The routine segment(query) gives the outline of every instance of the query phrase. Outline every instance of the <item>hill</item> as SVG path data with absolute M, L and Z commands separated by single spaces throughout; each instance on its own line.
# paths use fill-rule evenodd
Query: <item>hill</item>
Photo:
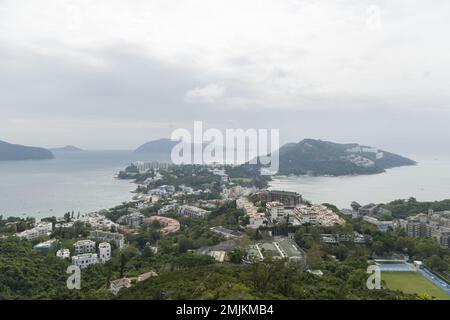
M 0 140 L 0 161 L 19 160 L 36 160 L 53 159 L 54 157 L 51 151 L 43 148 L 25 146 L 16 144 L 11 144 Z
M 70 145 L 68 145 L 63 147 L 57 148 L 51 148 L 50 150 L 54 152 L 78 152 L 83 151 L 83 150 L 77 147 Z
M 343 175 L 374 174 L 383 172 L 387 169 L 402 166 L 416 165 L 415 161 L 399 155 L 367 146 L 361 145 L 354 143 L 342 144 L 326 141 L 310 139 L 305 139 L 297 143 L 292 143 L 282 146 L 279 151 L 280 161 L 279 174 L 286 175 L 292 174 L 297 175 L 327 175 L 338 176 Z
M 154 140 L 146 143 L 142 145 L 135 150 L 135 153 L 155 153 L 166 154 L 170 155 L 172 149 L 175 145 L 179 143 L 178 141 L 173 141 L 170 139 L 163 138 L 163 139 Z

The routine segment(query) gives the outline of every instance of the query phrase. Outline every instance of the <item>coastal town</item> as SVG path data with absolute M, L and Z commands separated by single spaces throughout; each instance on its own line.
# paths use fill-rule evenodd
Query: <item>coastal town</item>
M 96 266 L 106 268 L 115 263 L 119 268 L 108 277 L 108 286 L 102 289 L 112 297 L 164 272 L 169 261 L 176 259 L 206 259 L 206 264 L 240 264 L 249 265 L 265 261 L 284 261 L 299 270 L 320 277 L 327 271 L 322 268 L 323 257 L 328 256 L 337 261 L 344 259 L 341 252 L 349 246 L 350 250 L 364 251 L 377 242 L 373 235 L 378 233 L 403 232 L 405 237 L 429 239 L 444 247 L 450 247 L 450 211 L 419 213 L 398 219 L 392 217 L 392 212 L 380 205 L 371 204 L 362 206 L 355 202 L 350 205 L 351 209 L 339 209 L 331 204 L 311 203 L 299 193 L 256 186 L 255 177 L 246 175 L 237 176 L 233 169 L 218 165 L 178 166 L 153 162 L 149 163 L 134 163 L 118 174 L 118 178 L 131 180 L 137 185 L 131 202 L 123 203 L 114 208 L 88 213 L 66 213 L 63 218 L 49 217 L 31 223 L 22 231 L 14 233 L 17 238 L 33 243 L 33 249 L 44 255 L 52 255 L 84 271 Z M 401 260 L 407 266 L 409 259 L 404 253 L 398 254 L 378 252 L 368 259 L 376 262 Z M 140 263 L 141 267 L 127 268 L 125 256 L 151 257 L 152 263 Z M 14 230 L 18 228 L 17 222 L 10 222 L 5 225 L 5 230 Z M 446 293 L 449 287 L 444 280 L 439 283 Z M 330 252 L 315 253 L 321 245 Z

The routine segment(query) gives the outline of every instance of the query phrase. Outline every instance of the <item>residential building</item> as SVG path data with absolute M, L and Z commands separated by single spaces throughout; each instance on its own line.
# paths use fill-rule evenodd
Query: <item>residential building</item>
M 406 231 L 408 235 L 409 236 L 415 238 L 427 238 L 431 237 L 431 233 L 432 229 L 427 223 L 422 220 L 418 219 L 409 219 L 406 226 Z
M 105 263 L 111 259 L 111 246 L 109 243 L 105 242 L 101 243 L 100 242 L 98 249 L 99 247 L 99 259 L 101 263 Z
M 369 216 L 363 216 L 363 220 L 369 223 L 376 225 L 379 231 L 385 232 L 390 228 L 394 228 L 394 222 L 392 221 L 381 221 L 376 218 Z
M 82 269 L 86 268 L 91 265 L 99 263 L 98 262 L 98 255 L 95 253 L 88 253 L 84 254 L 78 255 L 72 257 L 72 264 L 81 268 Z
M 115 243 L 119 249 L 122 249 L 125 243 L 124 235 L 117 233 L 110 232 L 98 230 L 94 230 L 96 231 L 91 231 L 90 234 L 89 238 L 93 239 L 97 239 L 101 241 L 105 241 L 109 242 L 111 241 L 115 242 Z
M 379 209 L 379 206 L 373 203 L 369 203 L 371 204 L 368 204 L 359 208 L 358 210 L 358 214 L 362 216 L 371 216 L 377 213 Z
M 161 216 L 150 216 L 152 217 L 145 218 L 144 223 L 147 224 L 151 224 L 155 222 L 161 223 L 162 227 L 160 230 L 161 233 L 166 234 L 176 232 L 180 229 L 180 222 L 175 219 L 170 218 Z
M 237 199 L 236 204 L 237 208 L 243 210 L 248 218 L 250 223 L 246 226 L 253 229 L 256 229 L 263 225 L 263 224 L 267 223 L 267 219 L 265 217 L 265 213 L 258 212 L 256 206 L 245 197 L 239 197 L 241 198 Z
M 56 256 L 62 259 L 69 259 L 70 257 L 70 250 L 68 249 L 61 249 L 56 252 Z
M 110 229 L 118 230 L 119 226 L 117 223 L 115 223 L 106 217 L 103 213 L 106 213 L 103 211 L 99 211 L 101 212 L 95 212 L 84 214 L 77 220 L 87 223 L 93 228 L 98 229 L 112 230 Z
M 33 240 L 38 238 L 47 236 L 51 235 L 52 229 L 53 231 L 53 224 L 50 222 L 42 222 L 37 224 L 36 224 L 34 228 L 27 230 L 17 234 L 18 237 L 22 239 Z
M 138 276 L 137 282 L 141 282 L 146 280 L 152 277 L 156 277 L 159 275 L 155 272 L 152 271 L 145 273 Z
M 95 241 L 89 240 L 78 240 L 74 245 L 74 250 L 76 254 L 78 254 L 91 253 L 96 251 L 96 245 Z
M 339 216 L 330 209 L 325 206 L 317 204 L 310 205 L 312 206 L 301 205 L 293 209 L 292 214 L 299 220 L 301 224 L 306 224 L 328 226 L 332 226 L 338 224 L 343 224 L 344 222 Z
M 201 218 L 205 216 L 206 214 L 211 213 L 208 211 L 197 207 L 186 205 L 182 205 L 184 206 L 179 207 L 178 211 L 180 215 L 193 218 Z
M 266 204 L 266 208 L 267 212 L 272 220 L 278 220 L 278 218 L 284 217 L 285 213 L 284 204 L 280 202 L 276 201 L 272 201 L 274 202 L 267 202 Z
M 299 194 L 295 192 L 282 191 L 278 190 L 270 190 L 265 193 L 262 200 L 264 200 L 268 202 L 281 202 L 286 207 L 290 207 L 292 208 L 299 205 L 303 202 L 302 196 Z
M 131 283 L 130 279 L 126 278 L 122 278 L 112 281 L 110 284 L 110 290 L 113 295 L 117 295 L 119 292 L 121 290 L 125 288 L 129 288 L 131 287 Z
M 145 217 L 144 215 L 138 212 L 134 212 L 127 215 L 121 217 L 116 221 L 120 224 L 131 225 L 129 226 L 137 227 L 143 224 Z

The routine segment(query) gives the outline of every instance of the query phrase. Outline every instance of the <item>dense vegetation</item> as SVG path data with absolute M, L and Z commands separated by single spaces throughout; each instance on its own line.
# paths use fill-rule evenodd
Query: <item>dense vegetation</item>
M 405 218 L 411 215 L 415 215 L 419 213 L 427 213 L 429 209 L 436 211 L 441 211 L 450 210 L 450 199 L 440 201 L 428 202 L 420 202 L 412 197 L 406 200 L 396 200 L 389 203 L 383 205 L 382 207 L 392 212 L 393 218 Z
M 356 144 L 341 144 L 318 140 L 310 139 L 306 139 L 296 143 L 286 144 L 279 149 L 279 174 L 287 175 L 291 174 L 300 175 L 310 174 L 311 175 L 331 175 L 335 176 L 344 175 L 384 173 L 385 169 L 407 165 L 414 165 L 415 162 L 407 158 L 391 153 L 383 151 L 383 156 L 378 158 L 375 152 L 367 152 L 364 148 L 370 148 L 364 146 L 362 152 L 351 152 L 348 150 L 360 146 Z M 373 162 L 372 166 L 357 165 L 354 160 L 358 159 L 364 158 Z

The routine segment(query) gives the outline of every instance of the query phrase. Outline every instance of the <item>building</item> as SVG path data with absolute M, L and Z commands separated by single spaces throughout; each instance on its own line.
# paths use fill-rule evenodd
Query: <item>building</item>
M 145 273 L 138 276 L 137 282 L 141 282 L 146 280 L 152 277 L 156 277 L 159 275 L 155 272 L 152 271 Z
M 17 234 L 18 238 L 29 240 L 33 240 L 41 237 L 50 236 L 52 231 L 53 231 L 53 224 L 50 222 L 43 222 L 36 224 L 34 228 L 27 230 Z
M 361 207 L 358 210 L 358 214 L 362 216 L 365 216 L 370 215 L 368 216 L 374 215 L 378 212 L 379 208 L 379 206 L 375 204 L 371 203 Z
M 38 244 L 34 246 L 35 249 L 43 253 L 49 253 L 47 252 L 56 250 L 59 243 L 59 241 L 55 239 L 52 239 Z
M 376 225 L 379 231 L 385 232 L 390 228 L 394 228 L 394 222 L 392 221 L 381 221 L 376 218 L 368 216 L 363 216 L 363 220 L 369 223 Z
M 69 259 L 70 257 L 70 250 L 68 249 L 61 249 L 56 252 L 56 256 L 62 259 Z
M 262 226 L 266 223 L 267 223 L 267 219 L 265 217 L 265 213 L 258 212 L 256 206 L 245 197 L 240 197 L 240 198 L 236 200 L 236 204 L 237 208 L 243 210 L 248 218 L 250 223 L 246 226 L 253 229 L 256 229 Z
M 238 239 L 243 235 L 242 232 L 228 229 L 221 226 L 216 226 L 218 227 L 211 227 L 210 230 L 217 234 L 218 234 L 226 238 L 227 239 Z
M 265 201 L 270 202 L 280 202 L 286 207 L 290 207 L 292 208 L 296 206 L 302 204 L 303 200 L 301 195 L 295 192 L 282 191 L 276 190 L 271 190 L 267 192 Z
M 305 263 L 305 256 L 303 252 L 293 240 L 283 237 L 275 237 L 273 241 L 263 241 L 254 245 L 250 246 L 249 256 L 256 260 L 262 260 L 266 259 L 270 257 L 274 259 L 286 259 L 290 262 Z
M 211 251 L 207 254 L 210 256 L 214 258 L 216 262 L 221 262 L 221 263 L 225 261 L 226 253 L 225 251 Z
M 310 206 L 302 205 L 295 208 L 292 211 L 295 217 L 299 220 L 301 224 L 306 224 L 328 226 L 332 226 L 338 224 L 343 224 L 344 222 L 339 216 L 330 209 L 325 206 L 317 204 L 314 204 Z
M 76 254 L 78 254 L 91 253 L 96 251 L 96 245 L 95 241 L 89 240 L 78 240 L 74 245 L 74 250 Z
M 431 237 L 432 228 L 425 222 L 421 221 L 419 220 L 421 219 L 410 219 L 412 220 L 408 220 L 406 227 L 406 231 L 409 237 L 418 238 L 427 238 Z
M 167 234 L 179 231 L 181 226 L 178 220 L 170 218 L 161 216 L 150 216 L 152 217 L 145 218 L 144 223 L 147 224 L 151 224 L 155 222 L 161 223 L 162 227 L 160 230 L 161 233 L 166 234 Z
M 285 213 L 284 204 L 280 202 L 276 201 L 272 201 L 274 202 L 267 202 L 266 204 L 266 208 L 267 212 L 272 220 L 276 220 L 279 218 L 284 217 Z
M 105 263 L 111 259 L 111 246 L 109 243 L 105 242 L 101 243 L 100 243 L 98 247 L 99 249 L 99 259 L 101 263 Z
M 74 227 L 74 223 L 72 222 L 59 222 L 61 223 L 56 223 L 55 225 L 55 229 L 63 228 L 63 229 L 65 228 L 67 228 L 65 229 Z
M 96 264 L 99 262 L 97 253 L 87 253 L 85 254 L 77 255 L 72 257 L 72 264 L 82 269 L 86 268 L 91 265 Z
M 131 287 L 131 283 L 130 279 L 126 278 L 122 278 L 112 281 L 110 284 L 110 290 L 113 295 L 117 295 L 121 289 L 122 290 L 124 288 L 129 288 Z
M 179 206 L 178 213 L 181 215 L 192 218 L 201 218 L 205 216 L 206 214 L 211 213 L 208 211 L 194 206 L 184 205 L 180 207 Z
M 117 221 L 119 224 L 128 225 L 135 227 L 137 227 L 143 224 L 145 217 L 144 215 L 138 212 L 133 212 L 133 213 L 123 216 L 119 217 L 119 218 Z
M 89 238 L 93 239 L 97 239 L 101 241 L 105 241 L 109 242 L 112 241 L 116 244 L 119 249 L 122 249 L 125 243 L 124 235 L 117 233 L 110 232 L 98 230 L 94 230 L 96 231 L 91 231 L 90 234 Z
M 110 229 L 118 230 L 119 226 L 117 223 L 115 223 L 109 219 L 102 213 L 103 211 L 99 212 L 94 212 L 85 214 L 84 213 L 80 219 L 77 219 L 90 225 L 92 228 L 99 229 L 112 230 Z

